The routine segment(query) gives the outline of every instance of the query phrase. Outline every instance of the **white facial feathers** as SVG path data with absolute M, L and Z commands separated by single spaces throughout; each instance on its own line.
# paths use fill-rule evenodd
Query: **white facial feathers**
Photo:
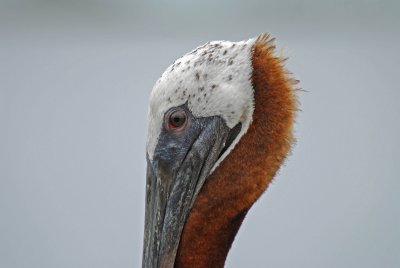
M 199 47 L 174 62 L 163 74 L 156 83 L 150 95 L 149 120 L 147 143 L 147 152 L 150 159 L 152 159 L 163 125 L 164 114 L 171 108 L 187 103 L 190 110 L 195 117 L 221 116 L 230 128 L 241 122 L 242 126 L 241 132 L 216 165 L 229 153 L 247 130 L 251 122 L 254 108 L 254 97 L 251 79 L 252 71 L 252 51 L 255 39 L 251 39 L 247 41 L 236 42 L 222 41 L 213 41 Z

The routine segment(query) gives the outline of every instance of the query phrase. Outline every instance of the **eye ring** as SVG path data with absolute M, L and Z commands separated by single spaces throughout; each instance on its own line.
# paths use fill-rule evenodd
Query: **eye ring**
M 188 117 L 186 111 L 182 108 L 178 107 L 170 109 L 166 114 L 165 119 L 165 126 L 167 130 L 172 131 L 179 131 L 185 129 L 186 125 L 187 125 Z

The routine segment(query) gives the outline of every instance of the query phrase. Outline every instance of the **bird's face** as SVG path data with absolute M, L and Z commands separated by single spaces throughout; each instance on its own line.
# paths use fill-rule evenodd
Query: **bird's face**
M 236 43 L 223 41 L 208 43 L 185 55 L 168 68 L 154 86 L 150 98 L 147 150 L 147 180 L 143 267 L 173 267 L 182 230 L 193 203 L 207 178 L 238 142 L 250 125 L 254 108 L 254 99 L 251 78 L 252 69 L 251 60 L 254 39 L 249 41 Z

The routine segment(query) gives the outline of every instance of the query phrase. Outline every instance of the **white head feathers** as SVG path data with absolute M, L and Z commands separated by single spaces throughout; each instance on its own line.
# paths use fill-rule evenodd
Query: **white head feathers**
M 231 128 L 240 122 L 243 127 L 236 139 L 216 164 L 214 169 L 232 149 L 247 131 L 252 119 L 254 107 L 254 98 L 251 78 L 252 72 L 252 52 L 255 39 L 251 39 L 247 41 L 236 42 L 222 41 L 215 41 L 204 44 L 177 60 L 166 70 L 156 83 L 150 95 L 149 120 L 147 144 L 147 153 L 151 160 L 162 129 L 164 115 L 169 109 L 187 103 L 190 110 L 195 117 L 221 116 L 226 122 L 227 126 Z

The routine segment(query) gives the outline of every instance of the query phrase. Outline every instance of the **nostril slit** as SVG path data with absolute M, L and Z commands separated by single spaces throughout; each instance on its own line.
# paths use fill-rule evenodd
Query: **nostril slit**
M 232 144 L 233 142 L 236 138 L 240 132 L 242 127 L 242 125 L 239 121 L 239 123 L 233 127 L 230 131 L 226 140 L 225 145 L 218 157 L 218 159 L 221 158 L 221 157 Z

